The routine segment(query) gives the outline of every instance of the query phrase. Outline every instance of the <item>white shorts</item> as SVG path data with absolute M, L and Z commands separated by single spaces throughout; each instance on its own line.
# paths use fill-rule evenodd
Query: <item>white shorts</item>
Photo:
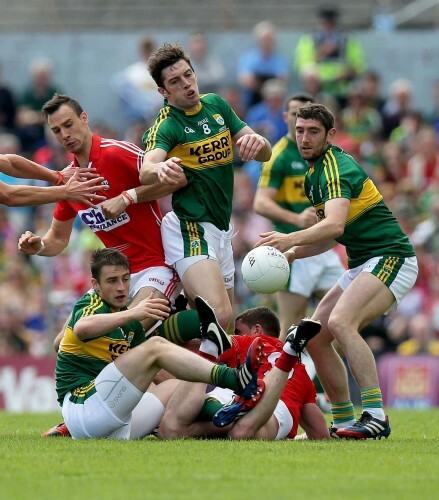
M 332 249 L 319 255 L 308 257 L 307 258 L 294 260 L 291 266 L 291 271 L 289 281 L 286 287 L 288 291 L 305 297 L 310 298 L 314 292 L 321 291 L 328 291 L 338 280 L 345 270 L 337 253 Z
M 132 300 L 139 290 L 146 287 L 153 287 L 162 293 L 173 303 L 175 299 L 180 293 L 182 289 L 181 282 L 175 270 L 172 268 L 164 266 L 158 266 L 145 269 L 131 275 L 131 280 L 129 294 L 129 300 Z
M 100 438 L 108 438 L 128 440 L 141 438 L 152 432 L 159 424 L 165 409 L 160 400 L 154 395 L 148 392 L 144 394 L 123 376 L 114 363 L 110 363 L 99 374 L 94 381 L 95 393 L 80 403 L 75 403 L 70 400 L 71 392 L 67 393 L 63 401 L 62 414 L 65 422 L 71 434 L 74 439 Z
M 278 423 L 278 431 L 275 440 L 285 439 L 291 431 L 293 427 L 293 418 L 287 407 L 283 401 L 279 400 L 273 413 Z M 213 390 L 206 394 L 206 398 L 213 398 L 223 404 L 228 403 L 232 399 L 234 392 L 230 389 L 216 387 Z
M 234 276 L 235 270 L 231 240 L 235 236 L 231 224 L 227 231 L 222 231 L 212 224 L 207 222 L 200 223 L 186 220 L 180 220 L 174 212 L 169 212 L 162 218 L 161 231 L 165 255 L 166 264 L 174 267 L 178 274 L 182 278 L 187 269 L 195 262 L 209 258 L 218 261 L 224 280 L 225 289 L 234 288 Z
M 418 266 L 416 257 L 403 258 L 399 257 L 384 256 L 382 257 L 375 257 L 371 259 L 359 266 L 348 270 L 338 279 L 338 284 L 342 290 L 346 290 L 352 281 L 362 272 L 368 272 L 373 274 L 384 283 L 388 287 L 395 297 L 396 301 L 387 312 L 396 309 L 401 301 L 414 285 L 416 281 L 418 273 Z

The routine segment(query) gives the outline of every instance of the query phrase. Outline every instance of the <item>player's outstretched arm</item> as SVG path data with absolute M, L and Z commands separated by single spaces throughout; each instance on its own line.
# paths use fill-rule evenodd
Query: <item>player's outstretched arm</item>
M 105 314 L 100 314 L 82 317 L 74 326 L 74 332 L 77 337 L 81 339 L 98 337 L 105 334 L 130 322 L 136 320 L 141 321 L 147 318 L 155 319 L 155 321 L 164 320 L 169 316 L 170 310 L 167 299 L 153 298 L 152 292 L 149 297 L 143 300 L 136 306 L 130 309 L 113 313 Z
M 270 144 L 267 139 L 253 131 L 249 126 L 246 126 L 238 132 L 233 138 L 236 144 L 239 148 L 239 155 L 244 162 L 251 160 L 255 160 L 261 162 L 267 162 L 271 157 L 272 150 Z
M 86 181 L 79 180 L 79 172 L 75 174 L 66 185 L 47 187 L 20 185 L 10 185 L 0 182 L 0 203 L 12 207 L 40 205 L 64 200 L 68 200 L 83 203 L 91 207 L 95 207 L 95 203 L 101 201 L 105 200 L 105 196 L 95 194 L 95 190 L 108 189 L 100 184 L 104 179 L 100 177 Z
M 162 183 L 174 185 L 177 185 L 184 171 L 180 164 L 182 159 L 175 157 L 167 158 L 167 152 L 162 149 L 158 148 L 151 151 L 146 152 L 140 172 L 140 182 L 145 185 L 152 184 L 158 181 Z

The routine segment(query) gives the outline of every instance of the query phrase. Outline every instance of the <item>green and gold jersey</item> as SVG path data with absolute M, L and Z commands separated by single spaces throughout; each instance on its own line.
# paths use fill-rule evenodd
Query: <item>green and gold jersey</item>
M 300 213 L 311 205 L 306 195 L 304 189 L 304 180 L 308 167 L 307 163 L 302 159 L 296 144 L 286 136 L 277 142 L 273 148 L 272 157 L 268 162 L 263 163 L 258 187 L 272 187 L 278 190 L 275 200 L 278 205 L 285 209 L 295 213 Z M 284 222 L 274 221 L 274 227 L 277 232 L 288 233 L 301 229 L 296 226 L 288 224 Z
M 222 231 L 229 228 L 232 206 L 234 178 L 233 150 L 232 137 L 246 125 L 237 116 L 226 101 L 217 94 L 200 95 L 200 104 L 197 110 L 190 113 L 176 108 L 166 103 L 160 111 L 154 125 L 146 131 L 143 137 L 147 152 L 157 148 L 165 150 L 169 157 L 175 156 L 181 158 L 181 164 L 188 180 L 187 186 L 174 193 L 172 199 L 173 209 L 179 218 L 199 222 L 211 222 Z
M 58 400 L 61 405 L 67 392 L 72 392 L 72 401 L 80 402 L 95 392 L 92 382 L 104 367 L 129 349 L 145 341 L 144 330 L 140 322 L 132 321 L 123 326 L 96 338 L 86 339 L 79 339 L 73 332 L 74 325 L 83 317 L 99 314 L 114 313 L 113 309 L 94 291 L 88 291 L 75 305 L 58 353 L 55 372 Z M 86 385 L 90 385 L 90 390 L 87 389 Z
M 357 267 L 373 257 L 384 256 L 410 257 L 415 255 L 414 250 L 407 237 L 403 232 L 397 220 L 385 204 L 382 196 L 372 181 L 358 163 L 348 154 L 337 146 L 330 146 L 317 161 L 314 167 L 310 167 L 305 178 L 305 191 L 308 198 L 316 209 L 317 216 L 321 221 L 325 216 L 325 202 L 335 198 L 346 198 L 351 201 L 344 234 L 336 240 L 346 247 L 349 268 Z

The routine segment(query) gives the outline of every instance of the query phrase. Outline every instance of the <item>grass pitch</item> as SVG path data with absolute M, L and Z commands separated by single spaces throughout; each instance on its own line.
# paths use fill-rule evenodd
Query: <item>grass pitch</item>
M 301 441 L 259 442 L 208 441 L 186 440 L 164 442 L 151 438 L 135 442 L 121 442 L 106 440 L 75 441 L 65 438 L 41 438 L 40 433 L 61 420 L 59 414 L 10 414 L 0 412 L 0 499 L 82 499 L 219 499 L 343 499 L 430 499 L 439 498 L 439 409 L 425 411 L 411 411 L 389 410 L 392 432 L 388 440 L 347 441 L 331 440 L 323 442 Z

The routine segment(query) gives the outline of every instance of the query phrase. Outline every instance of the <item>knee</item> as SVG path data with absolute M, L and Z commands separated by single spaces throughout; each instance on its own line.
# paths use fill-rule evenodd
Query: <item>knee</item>
M 171 416 L 165 414 L 159 426 L 158 433 L 158 438 L 164 440 L 168 440 L 177 439 L 181 437 L 181 430 L 179 426 L 177 421 Z
M 166 350 L 170 343 L 165 339 L 161 337 L 155 336 L 149 339 L 137 347 L 136 349 L 142 349 L 148 357 L 148 358 L 153 364 L 157 358 Z
M 219 307 L 215 308 L 215 314 L 220 325 L 221 325 L 226 331 L 232 319 L 233 312 L 232 307 L 229 301 L 228 302 L 224 304 Z
M 336 314 L 331 314 L 328 320 L 328 328 L 333 336 L 336 340 L 340 341 L 346 331 L 348 327 L 343 319 L 340 315 Z
M 254 426 L 247 424 L 241 420 L 234 424 L 232 428 L 228 433 L 228 437 L 235 440 L 250 439 L 255 435 L 256 431 Z

